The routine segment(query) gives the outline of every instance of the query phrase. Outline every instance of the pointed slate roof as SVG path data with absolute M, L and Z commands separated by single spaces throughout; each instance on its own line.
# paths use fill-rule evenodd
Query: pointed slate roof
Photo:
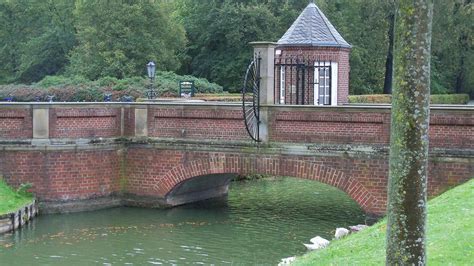
M 307 46 L 330 47 L 352 48 L 352 46 L 343 39 L 343 38 L 318 7 L 314 3 L 310 3 L 303 11 L 283 36 L 278 42 L 278 46 Z

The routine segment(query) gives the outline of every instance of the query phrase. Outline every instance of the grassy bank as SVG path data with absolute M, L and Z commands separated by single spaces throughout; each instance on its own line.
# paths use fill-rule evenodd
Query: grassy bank
M 17 192 L 7 185 L 4 181 L 0 179 L 0 215 L 9 213 L 15 211 L 19 208 L 29 203 L 33 198 L 29 193 L 21 192 Z
M 428 210 L 427 235 L 427 249 L 428 265 L 471 265 L 474 261 L 474 180 L 470 181 L 447 192 L 429 201 Z M 363 231 L 338 241 L 331 242 L 330 246 L 326 249 L 310 253 L 300 258 L 292 265 L 385 265 L 385 243 L 386 219 L 382 221 Z

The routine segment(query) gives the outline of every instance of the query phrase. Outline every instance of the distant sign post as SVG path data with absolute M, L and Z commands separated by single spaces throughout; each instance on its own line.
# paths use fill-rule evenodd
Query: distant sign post
M 195 91 L 195 86 L 194 81 L 180 81 L 179 84 L 179 96 L 182 97 L 194 97 Z

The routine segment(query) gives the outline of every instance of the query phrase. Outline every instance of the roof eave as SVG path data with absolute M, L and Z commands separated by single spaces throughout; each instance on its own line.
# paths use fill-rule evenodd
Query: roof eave
M 281 47 L 322 47 L 339 48 L 343 48 L 352 49 L 352 45 L 348 44 L 332 44 L 314 43 L 278 43 L 276 48 Z

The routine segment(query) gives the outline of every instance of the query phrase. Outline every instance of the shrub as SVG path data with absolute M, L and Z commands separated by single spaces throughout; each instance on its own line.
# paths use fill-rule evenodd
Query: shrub
M 36 101 L 38 97 L 40 101 L 46 101 L 47 95 L 55 95 L 54 101 L 79 102 L 88 101 L 103 101 L 104 94 L 112 94 L 113 100 L 117 100 L 126 95 L 132 96 L 134 98 L 144 98 L 149 84 L 148 78 L 144 77 L 133 77 L 119 80 L 113 77 L 103 77 L 95 81 L 91 81 L 79 76 L 65 77 L 67 76 L 47 76 L 38 83 L 30 85 L 0 85 L 0 101 L 13 95 L 14 101 L 26 102 L 27 101 Z M 209 93 L 219 93 L 223 92 L 222 86 L 197 77 L 189 76 L 181 76 L 171 72 L 157 71 L 154 85 L 157 90 L 160 97 L 178 96 L 179 81 L 188 80 L 194 81 L 198 93 L 204 92 Z
M 349 98 L 349 103 L 364 104 L 368 103 L 372 103 L 383 104 L 381 103 L 390 104 L 391 102 L 391 95 L 381 94 L 374 94 L 372 95 L 350 95 Z
M 106 76 L 108 77 L 103 77 L 97 80 L 98 85 L 102 87 L 112 87 L 113 85 L 117 84 L 118 80 L 118 79 L 114 77 L 110 77 Z
M 32 196 L 32 194 L 28 191 L 33 188 L 33 184 L 31 183 L 23 183 L 17 188 L 16 192 L 20 195 L 25 196 Z
M 467 104 L 469 101 L 469 95 L 467 94 L 438 94 L 436 95 L 431 95 L 431 104 Z
M 70 77 L 60 76 L 47 76 L 44 78 L 35 85 L 38 87 L 45 88 L 56 87 L 60 87 L 70 85 L 85 85 L 89 83 L 90 81 L 85 78 L 81 76 L 74 76 Z
M 38 86 L 42 88 L 46 88 L 63 85 L 67 83 L 67 78 L 63 76 L 47 76 L 37 83 Z
M 391 104 L 391 95 L 375 94 L 373 95 L 353 95 L 349 96 L 349 103 L 356 104 L 375 104 L 373 103 L 380 104 L 382 103 L 387 104 Z M 431 101 L 430 99 L 431 104 L 467 104 L 469 101 L 469 94 L 435 94 L 431 96 Z

